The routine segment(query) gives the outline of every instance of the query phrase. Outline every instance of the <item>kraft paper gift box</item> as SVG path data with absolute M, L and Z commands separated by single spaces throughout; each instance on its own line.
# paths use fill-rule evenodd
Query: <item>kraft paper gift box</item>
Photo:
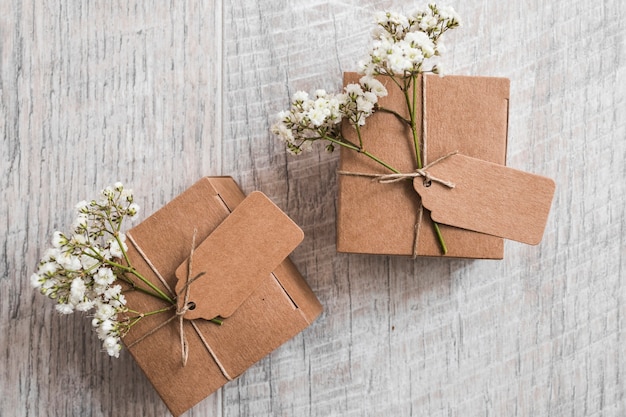
M 421 142 L 426 142 L 425 164 L 454 151 L 467 156 L 502 165 L 506 162 L 509 92 L 509 79 L 488 77 L 426 75 L 418 77 L 416 113 Z M 397 255 L 442 256 L 442 252 L 436 237 L 428 212 L 424 211 L 419 231 L 417 250 L 414 255 L 415 232 L 420 201 L 411 181 L 381 184 L 366 177 L 338 175 L 337 248 L 338 252 Z M 407 125 L 390 113 L 379 111 L 368 118 L 362 130 L 364 148 L 401 172 L 411 172 L 416 169 L 415 152 L 410 131 Z M 440 228 L 448 249 L 447 257 L 502 259 L 504 243 L 502 238 L 441 224 Z M 359 153 L 341 148 L 339 171 L 389 174 L 388 170 Z M 403 94 L 388 77 L 379 77 L 389 92 L 388 96 L 381 98 L 379 104 L 409 118 Z M 354 128 L 347 124 L 343 124 L 343 135 L 357 143 Z M 344 85 L 358 82 L 360 75 L 347 72 L 344 76 Z
M 322 311 L 320 303 L 294 265 L 287 256 L 302 239 L 302 231 L 283 213 L 261 193 L 255 192 L 246 198 L 231 177 L 206 177 L 200 181 L 127 233 L 128 252 L 132 264 L 155 285 L 170 295 L 178 294 L 177 309 L 146 317 L 133 326 L 123 341 L 173 415 L 178 416 L 234 378 L 275 349 L 310 325 Z M 167 307 L 166 302 L 137 291 L 131 291 L 126 294 L 128 308 L 144 312 Z M 224 324 L 219 325 L 207 320 L 220 316 Z M 176 312 L 182 312 L 183 340 L 180 331 L 181 321 Z M 187 357 L 184 366 L 182 355 L 186 347 Z M 191 255 L 193 272 L 188 270 Z M 183 310 L 185 299 L 189 308 Z M 193 255 L 190 248 L 195 240 Z

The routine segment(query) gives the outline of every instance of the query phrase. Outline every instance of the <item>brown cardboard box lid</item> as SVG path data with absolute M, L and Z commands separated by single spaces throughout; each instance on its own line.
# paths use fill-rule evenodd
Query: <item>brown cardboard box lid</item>
M 508 124 L 509 80 L 504 78 L 459 76 L 419 76 L 417 83 L 419 89 L 416 113 L 418 125 L 422 127 L 420 140 L 427 140 L 427 161 L 433 161 L 455 150 L 464 155 L 503 165 L 505 165 Z M 410 181 L 387 184 L 374 183 L 368 178 L 339 175 L 339 186 L 337 224 L 337 250 L 341 252 L 400 255 L 411 255 L 413 251 L 414 233 L 420 200 Z M 362 129 L 364 148 L 402 172 L 411 172 L 416 169 L 414 148 L 408 127 L 391 114 L 378 111 L 370 117 Z M 502 259 L 504 246 L 502 238 L 443 225 L 441 229 L 449 250 L 447 257 Z M 339 170 L 344 171 L 383 174 L 389 173 L 385 168 L 357 152 L 341 148 Z M 429 216 L 424 216 L 419 232 L 418 256 L 442 256 Z M 408 118 L 403 94 L 388 77 L 379 77 L 389 91 L 389 96 L 381 98 L 380 105 L 394 110 Z M 348 139 L 358 142 L 353 127 L 344 124 L 343 132 Z M 358 82 L 360 75 L 347 72 L 344 76 L 344 85 Z
M 186 366 L 182 366 L 180 337 L 178 320 L 174 320 L 143 339 L 141 338 L 170 318 L 171 314 L 164 313 L 146 317 L 139 321 L 123 339 L 129 350 L 172 413 L 177 416 L 184 412 L 308 326 L 322 311 L 321 305 L 291 261 L 287 257 L 252 290 L 238 306 L 221 327 L 204 319 L 184 320 L 184 332 L 190 350 Z M 205 177 L 129 232 L 129 256 L 133 265 L 156 286 L 171 294 L 178 281 L 174 272 L 188 259 L 195 229 L 196 242 L 204 242 L 246 197 L 230 177 Z M 127 292 L 127 306 L 135 310 L 145 312 L 167 307 L 165 302 L 137 291 Z M 202 260 L 194 255 L 194 261 L 201 265 Z

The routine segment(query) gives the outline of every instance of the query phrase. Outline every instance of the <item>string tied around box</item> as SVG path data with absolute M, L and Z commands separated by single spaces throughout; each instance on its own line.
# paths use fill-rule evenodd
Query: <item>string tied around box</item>
M 182 366 L 185 367 L 187 363 L 189 352 L 189 347 L 184 328 L 184 314 L 195 307 L 194 303 L 189 303 L 189 296 L 191 284 L 203 276 L 206 273 L 202 272 L 193 277 L 193 257 L 196 244 L 196 239 L 197 229 L 194 229 L 188 264 L 186 283 L 176 295 L 178 297 L 183 296 L 183 303 L 179 306 L 171 306 L 176 308 L 175 314 L 146 333 L 131 343 L 127 345 L 128 350 L 133 347 L 173 321 L 178 319 L 178 331 L 180 339 L 181 357 Z M 215 362 L 223 375 L 229 381 L 233 380 L 221 363 L 198 327 L 194 320 L 188 320 L 199 337 L 203 345 Z M 174 294 L 171 288 L 136 242 L 128 235 L 132 243 L 163 285 L 167 288 L 170 293 Z
M 345 171 L 338 171 L 338 174 L 347 176 L 364 177 L 370 178 L 375 182 L 382 184 L 396 183 L 408 179 L 413 179 L 419 177 L 423 177 L 425 182 L 436 182 L 450 189 L 454 188 L 455 184 L 440 178 L 432 176 L 428 171 L 428 169 L 454 155 L 458 154 L 458 151 L 453 151 L 418 169 L 412 172 L 406 173 L 379 174 Z M 412 253 L 412 257 L 416 259 L 419 242 L 419 237 L 423 215 L 423 205 L 420 200 L 418 209 L 416 222 L 414 228 L 414 240 Z
M 425 181 L 435 182 L 443 185 L 451 189 L 455 188 L 455 184 L 440 178 L 432 176 L 428 171 L 428 169 L 435 165 L 452 156 L 458 154 L 458 151 L 453 151 L 441 157 L 420 169 L 416 169 L 415 171 L 406 173 L 377 174 L 346 171 L 338 171 L 338 174 L 348 176 L 367 177 L 372 178 L 372 182 L 377 182 L 383 184 L 395 183 L 406 179 L 410 179 L 419 177 L 423 177 Z

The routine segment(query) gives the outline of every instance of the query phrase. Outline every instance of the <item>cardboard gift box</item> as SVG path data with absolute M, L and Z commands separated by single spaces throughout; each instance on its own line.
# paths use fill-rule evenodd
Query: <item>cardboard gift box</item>
M 302 239 L 302 231 L 283 213 L 261 193 L 255 191 L 246 198 L 231 177 L 205 177 L 127 233 L 128 254 L 132 265 L 152 283 L 169 295 L 178 294 L 177 305 L 165 312 L 145 317 L 133 326 L 123 341 L 173 415 L 178 416 L 231 380 L 243 373 L 246 369 L 310 325 L 322 311 L 322 307 L 310 288 L 287 256 Z M 126 294 L 128 308 L 142 312 L 154 311 L 168 306 L 167 302 L 138 291 L 131 291 Z M 223 320 L 222 326 L 208 320 L 217 316 Z M 188 264 L 191 258 L 194 272 Z
M 467 156 L 502 165 L 506 162 L 509 92 L 509 79 L 485 77 L 425 75 L 418 78 L 416 84 L 416 113 L 421 143 L 426 143 L 424 159 L 426 164 L 454 151 Z M 410 181 L 387 183 L 373 182 L 371 178 L 339 174 L 338 182 L 339 186 L 337 217 L 337 248 L 338 252 L 397 255 L 443 256 L 427 211 L 423 215 L 420 226 L 416 228 L 420 206 L 420 198 Z M 369 117 L 362 131 L 364 149 L 383 160 L 402 173 L 416 170 L 415 151 L 409 127 L 390 112 L 377 111 Z M 447 257 L 503 259 L 503 238 L 441 224 L 440 229 L 448 248 Z M 341 147 L 340 172 L 389 174 L 387 169 L 363 155 Z M 380 99 L 379 105 L 397 112 L 405 118 L 409 118 L 403 93 L 388 77 L 379 77 L 390 94 Z M 354 128 L 344 123 L 343 135 L 358 144 Z M 355 73 L 345 73 L 344 84 L 357 83 L 361 76 Z M 414 251 L 416 229 L 418 244 Z

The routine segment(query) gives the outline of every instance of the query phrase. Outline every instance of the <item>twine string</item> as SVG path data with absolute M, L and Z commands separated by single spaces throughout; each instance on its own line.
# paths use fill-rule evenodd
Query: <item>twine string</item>
M 137 243 L 133 237 L 131 233 L 127 233 L 127 237 L 132 243 L 135 248 L 150 268 L 155 275 L 172 296 L 174 295 L 174 292 L 159 272 L 154 264 L 150 260 L 144 252 L 142 248 Z
M 394 183 L 413 178 L 422 177 L 427 181 L 435 182 L 445 186 L 451 189 L 455 188 L 455 184 L 451 182 L 434 176 L 429 173 L 428 169 L 450 157 L 458 153 L 458 151 L 453 151 L 441 157 L 420 169 L 415 170 L 414 172 L 404 173 L 378 174 L 347 171 L 338 171 L 338 174 L 347 176 L 366 177 L 372 178 L 372 181 L 384 184 Z
M 188 343 L 184 331 L 184 314 L 192 307 L 189 302 L 190 286 L 192 282 L 192 269 L 196 238 L 197 233 L 197 229 L 194 230 L 188 263 L 188 273 L 186 282 L 181 291 L 184 291 L 184 296 L 182 306 L 177 306 L 176 315 L 179 321 L 179 330 L 181 349 L 181 358 L 183 367 L 186 366 L 188 355 Z M 180 290 L 177 296 L 180 297 Z M 194 280 L 198 278 L 199 277 L 195 277 Z
M 193 267 L 193 260 L 197 231 L 195 228 L 194 230 L 188 263 L 187 276 L 187 281 L 177 294 L 177 298 L 183 295 L 183 302 L 181 306 L 176 306 L 175 314 L 146 333 L 131 343 L 126 346 L 129 349 L 146 339 L 173 321 L 178 319 L 178 328 L 181 351 L 181 362 L 183 367 L 185 367 L 188 359 L 189 351 L 189 346 L 184 329 L 184 316 L 186 312 L 196 307 L 193 303 L 189 303 L 190 290 L 191 284 L 204 275 L 204 271 L 192 277 Z M 196 324 L 191 319 L 191 324 L 198 335 L 202 343 L 217 365 L 227 380 L 231 381 L 232 379 L 223 366 Z M 150 264 L 146 254 L 140 251 L 141 256 Z

